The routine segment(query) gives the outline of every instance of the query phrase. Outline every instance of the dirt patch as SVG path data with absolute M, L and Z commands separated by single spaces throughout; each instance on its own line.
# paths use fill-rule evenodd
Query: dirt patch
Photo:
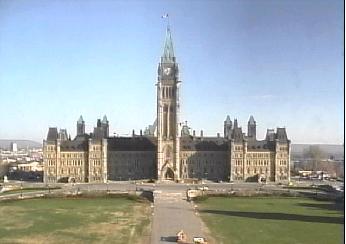
M 34 234 L 29 233 L 8 237 L 0 238 L 1 243 L 35 244 L 52 243 L 56 244 L 77 243 L 114 243 L 149 244 L 149 242 L 143 242 L 146 238 L 143 233 L 149 237 L 150 229 L 150 205 L 143 203 L 132 203 L 131 205 L 118 211 L 114 209 L 110 211 L 100 210 L 95 212 L 74 210 L 74 214 L 80 216 L 87 216 L 88 221 L 70 228 L 62 226 L 58 229 L 51 230 L 46 233 L 42 232 Z M 26 214 L 22 207 L 6 206 L 1 206 L 0 211 L 0 215 L 6 215 L 10 214 L 16 217 L 10 218 L 4 218 L 0 228 L 6 231 L 14 231 L 31 227 L 35 224 L 35 221 L 25 218 Z M 61 208 L 51 209 L 56 215 L 65 214 L 70 210 Z M 99 217 L 104 215 L 103 219 Z
M 203 233 L 205 233 L 206 238 L 208 242 L 208 244 L 217 244 L 216 240 L 212 237 L 211 232 L 204 222 L 200 216 L 199 216 L 201 219 L 202 225 L 202 229 Z
M 9 216 L 9 217 L 1 219 L 1 227 L 5 230 L 10 230 L 23 229 L 28 228 L 33 225 L 33 221 L 29 221 L 22 219 L 22 216 L 25 216 L 24 209 L 20 207 L 15 207 L 1 206 L 0 211 L 0 216 Z
M 121 217 L 125 216 L 125 213 L 121 211 L 116 211 L 118 212 L 109 212 L 109 215 L 115 217 Z
M 15 220 L 13 219 L 5 222 L 6 223 L 2 222 L 2 224 L 3 228 L 8 231 L 8 230 L 12 230 L 12 231 L 20 229 L 25 229 L 31 227 L 33 225 L 33 221 L 18 221 L 18 219 Z
M 11 238 L 2 239 L 1 242 L 5 244 L 9 243 L 14 244 L 42 244 L 49 243 L 60 244 L 66 243 L 67 240 L 66 239 L 59 241 L 60 238 L 58 236 L 52 235 L 36 235 L 34 236 L 30 236 L 19 238 L 15 238 L 9 239 Z M 83 243 L 82 241 L 70 240 L 72 244 L 73 243 L 79 244 Z
M 133 209 L 133 218 L 131 219 L 135 220 L 133 224 L 134 224 L 131 231 L 132 233 L 131 237 L 128 243 L 139 244 L 150 244 L 151 226 L 152 219 L 150 206 L 145 204 L 138 204 L 140 205 L 135 205 Z

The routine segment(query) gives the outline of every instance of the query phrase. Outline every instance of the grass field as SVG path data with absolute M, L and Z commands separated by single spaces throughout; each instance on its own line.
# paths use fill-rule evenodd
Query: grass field
M 203 220 L 209 228 L 213 237 L 216 239 L 218 244 L 246 244 L 250 243 L 259 244 L 277 243 L 284 244 L 292 244 L 296 243 L 305 244 L 338 244 L 343 243 L 343 207 L 335 204 L 331 202 L 319 201 L 303 198 L 251 198 L 241 197 L 229 198 L 215 197 L 199 202 L 198 206 Z
M 57 198 L 55 199 L 37 199 L 0 202 L 0 243 L 107 243 L 137 243 L 139 235 L 143 234 L 148 235 L 148 230 L 150 222 L 150 207 L 145 203 L 141 203 L 123 198 L 117 198 L 61 199 Z

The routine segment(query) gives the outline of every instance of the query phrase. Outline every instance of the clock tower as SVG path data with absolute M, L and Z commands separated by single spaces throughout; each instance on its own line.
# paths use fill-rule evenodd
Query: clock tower
M 179 154 L 179 133 L 178 125 L 179 121 L 178 117 L 179 113 L 179 94 L 178 65 L 175 58 L 171 33 L 169 25 L 167 27 L 163 55 L 161 56 L 158 68 L 157 97 L 157 137 L 158 141 L 157 158 L 157 174 L 158 180 L 180 180 Z

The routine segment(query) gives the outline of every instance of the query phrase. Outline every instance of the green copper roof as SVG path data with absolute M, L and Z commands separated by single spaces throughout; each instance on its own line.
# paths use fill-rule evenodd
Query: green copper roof
M 164 63 L 170 63 L 174 62 L 174 53 L 172 37 L 171 33 L 170 28 L 171 27 L 167 26 L 165 42 L 164 47 L 164 52 L 162 58 Z

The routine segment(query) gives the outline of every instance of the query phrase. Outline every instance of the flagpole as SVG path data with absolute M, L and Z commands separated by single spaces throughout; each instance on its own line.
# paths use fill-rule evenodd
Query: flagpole
M 160 17 L 166 19 L 167 19 L 167 29 L 170 29 L 170 27 L 169 14 L 167 13 L 164 15 Z
M 170 25 L 169 16 L 167 13 L 167 28 L 171 29 L 170 28 Z

